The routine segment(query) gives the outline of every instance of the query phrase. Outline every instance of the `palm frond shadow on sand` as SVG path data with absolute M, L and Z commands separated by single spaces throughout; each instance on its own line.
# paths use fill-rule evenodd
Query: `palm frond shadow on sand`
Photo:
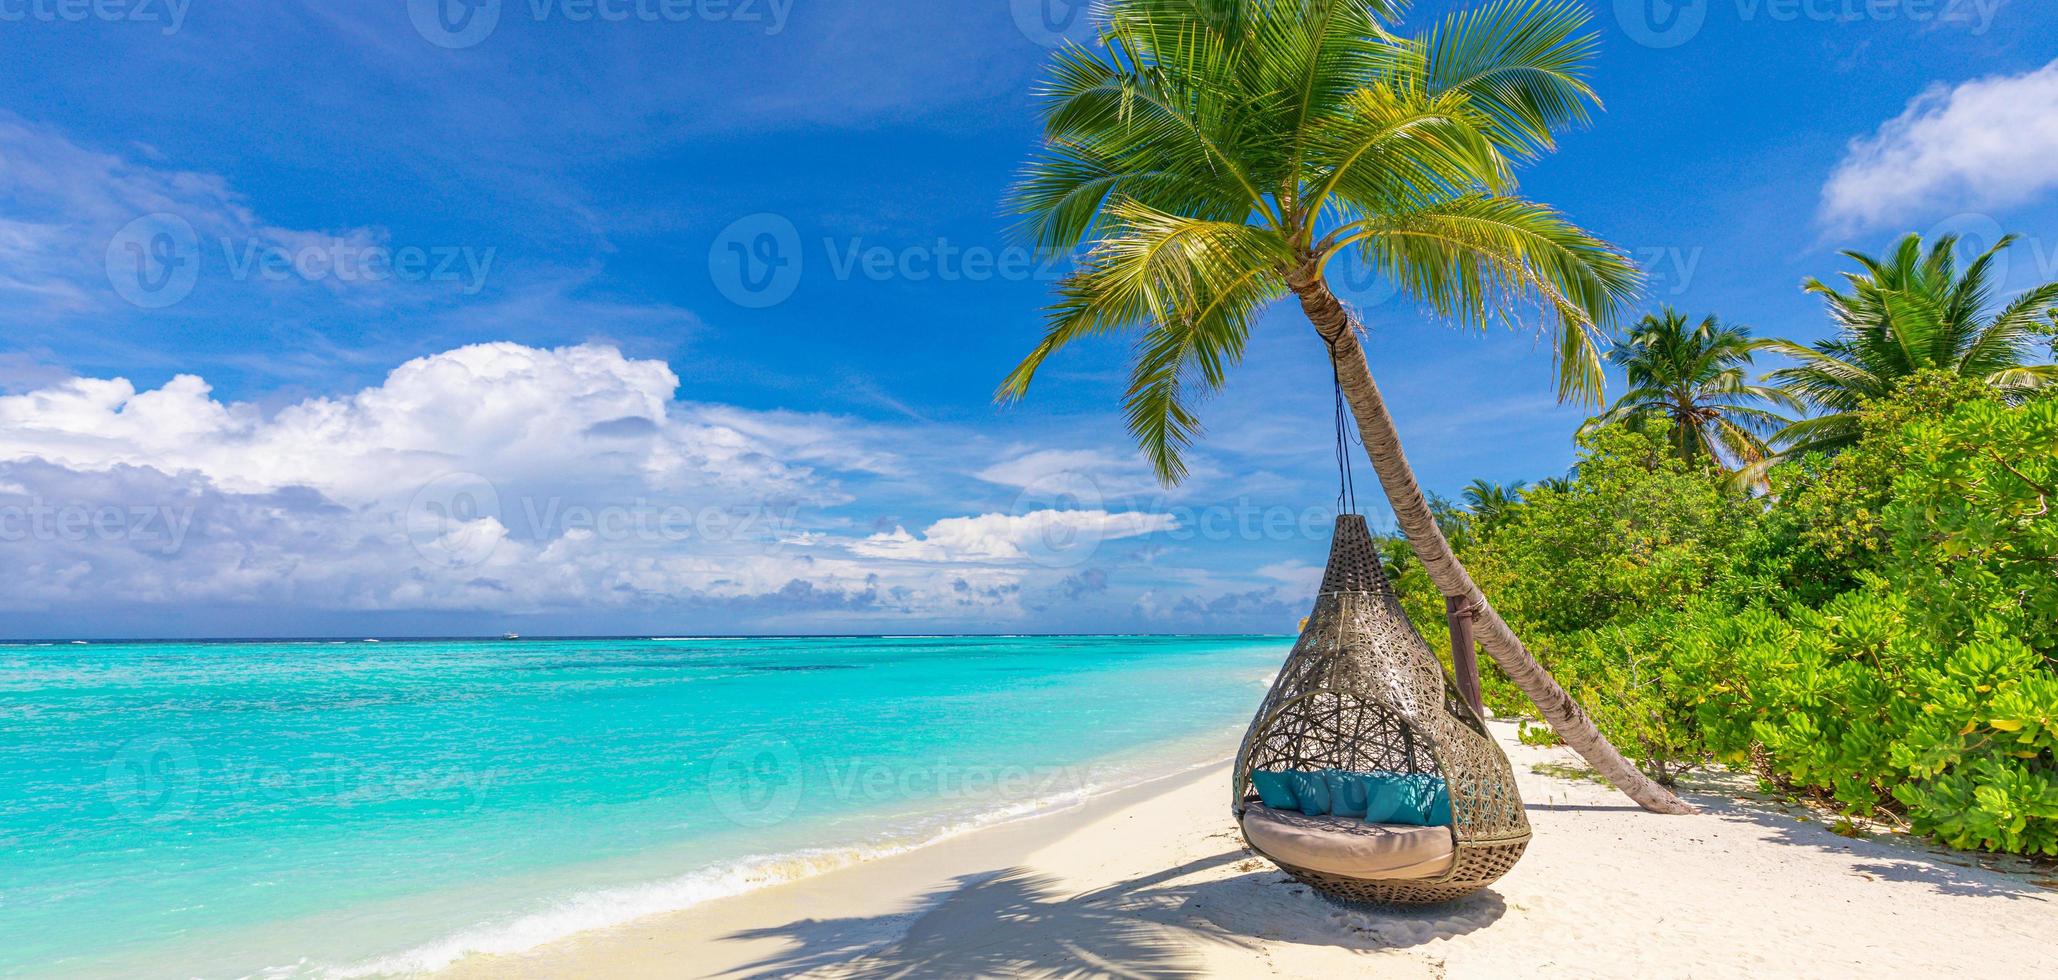
M 776 977 L 813 973 L 878 978 L 957 976 L 1189 978 L 1205 975 L 1202 945 L 1255 947 L 1259 936 L 1277 937 L 1285 924 L 1298 923 L 1302 941 L 1369 951 L 1403 948 L 1485 927 L 1506 911 L 1500 897 L 1489 891 L 1466 901 L 1424 910 L 1364 912 L 1329 904 L 1267 865 L 1236 877 L 1188 880 L 1198 873 L 1252 858 L 1247 852 L 1227 851 L 1185 865 L 1078 894 L 1067 893 L 1058 880 L 1017 867 L 964 876 L 896 913 L 877 917 L 799 921 L 732 934 L 728 940 L 782 939 L 792 947 L 737 969 L 730 975 Z M 901 938 L 881 948 L 877 940 L 912 919 Z M 1307 921 L 1326 917 L 1329 924 L 1310 928 Z

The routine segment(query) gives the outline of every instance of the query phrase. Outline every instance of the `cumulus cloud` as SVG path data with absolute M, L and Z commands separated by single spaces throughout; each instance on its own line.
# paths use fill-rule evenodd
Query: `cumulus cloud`
M 1937 84 L 1914 99 L 1901 115 L 1883 124 L 1874 135 L 1854 141 L 1823 190 L 1822 214 L 1829 223 L 1846 227 L 1872 227 L 1921 217 L 1928 208 L 2004 207 L 2028 201 L 2058 186 L 2058 103 L 2058 61 L 2024 74 L 1974 79 L 1953 87 Z
M 841 480 L 896 470 L 899 461 L 854 423 L 828 417 L 676 402 L 678 379 L 663 362 L 628 359 L 612 347 L 585 345 L 550 350 L 496 342 L 409 360 L 379 384 L 345 396 L 308 399 L 273 412 L 216 399 L 204 379 L 186 374 L 144 391 L 125 379 L 73 379 L 0 399 L 0 571 L 10 578 L 9 609 L 113 597 L 140 603 L 213 602 L 284 603 L 335 609 L 484 609 L 518 611 L 696 600 L 760 602 L 787 609 L 902 611 L 1010 601 L 1017 572 L 880 567 L 795 524 L 804 508 L 831 508 L 851 500 Z
M 499 342 L 470 346 L 406 362 L 379 384 L 346 397 L 308 399 L 267 416 L 253 406 L 217 402 L 203 378 L 181 374 L 157 389 L 139 391 L 126 379 L 81 379 L 0 399 L 0 458 L 34 457 L 87 471 L 125 465 L 198 472 L 223 489 L 247 493 L 303 485 L 351 502 L 389 501 L 449 473 L 477 473 L 508 490 L 555 482 L 576 471 L 583 483 L 610 481 L 734 500 L 779 497 L 815 501 L 842 496 L 800 463 L 833 456 L 820 445 L 835 440 L 794 420 L 740 427 L 735 411 L 672 405 L 679 380 L 663 362 L 629 360 L 613 347 L 586 345 L 549 350 Z M 838 455 L 851 468 L 867 463 Z
M 1092 510 L 1039 510 L 1024 514 L 990 513 L 976 516 L 947 518 L 929 525 L 918 538 L 902 527 L 852 543 L 851 551 L 862 556 L 918 562 L 1010 562 L 1031 559 L 1060 562 L 1088 557 L 1099 543 L 1176 529 L 1179 521 L 1170 515 L 1135 511 L 1115 512 Z

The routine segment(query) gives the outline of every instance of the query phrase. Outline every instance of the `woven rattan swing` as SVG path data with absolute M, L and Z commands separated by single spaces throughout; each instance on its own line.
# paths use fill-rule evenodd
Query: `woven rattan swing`
M 1334 899 L 1377 903 L 1438 903 L 1462 898 L 1491 884 L 1515 865 L 1531 836 L 1509 761 L 1466 698 L 1404 613 L 1382 568 L 1362 516 L 1347 513 L 1337 519 L 1329 563 L 1313 612 L 1243 739 L 1234 770 L 1233 811 L 1248 843 L 1292 876 Z M 1314 772 L 1327 769 L 1355 773 L 1427 774 L 1449 786 L 1450 826 L 1395 827 L 1340 816 L 1308 816 L 1264 806 L 1250 778 L 1254 770 Z

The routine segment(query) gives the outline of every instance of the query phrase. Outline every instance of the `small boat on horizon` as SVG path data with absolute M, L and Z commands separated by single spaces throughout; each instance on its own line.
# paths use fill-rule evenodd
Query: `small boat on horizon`
M 520 640 L 520 635 L 513 632 L 507 632 L 503 634 L 502 639 L 507 641 Z

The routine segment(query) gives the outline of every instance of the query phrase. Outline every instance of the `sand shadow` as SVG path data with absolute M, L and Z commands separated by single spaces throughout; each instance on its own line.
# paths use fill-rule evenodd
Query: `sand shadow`
M 1854 873 L 1885 880 L 1924 884 L 1944 895 L 2051 901 L 2058 898 L 2052 889 L 2035 883 L 2035 879 L 2051 870 L 2041 861 L 2015 856 L 1951 850 L 1939 844 L 1906 834 L 1888 833 L 1847 836 L 1831 829 L 1827 815 L 1807 807 L 1772 799 L 1746 787 L 1746 773 L 1701 773 L 1682 789 L 1682 797 L 1717 819 L 1765 827 L 1781 845 L 1818 849 L 1854 858 Z
M 1506 907 L 1491 891 L 1466 901 L 1423 910 L 1386 910 L 1344 906 L 1325 900 L 1240 848 L 1082 893 L 1066 892 L 1059 881 L 1016 866 L 958 878 L 897 912 L 881 916 L 831 920 L 805 920 L 732 934 L 729 940 L 783 940 L 789 948 L 733 970 L 731 976 L 782 977 L 819 971 L 862 977 L 995 976 L 1059 977 L 1112 975 L 1174 979 L 1204 976 L 1200 946 L 1211 943 L 1254 950 L 1264 937 L 1295 936 L 1295 941 L 1367 952 L 1400 949 L 1478 929 L 1501 917 Z M 1193 882 L 1193 875 L 1232 864 L 1247 873 Z M 906 924 L 900 939 L 881 947 L 878 938 Z

